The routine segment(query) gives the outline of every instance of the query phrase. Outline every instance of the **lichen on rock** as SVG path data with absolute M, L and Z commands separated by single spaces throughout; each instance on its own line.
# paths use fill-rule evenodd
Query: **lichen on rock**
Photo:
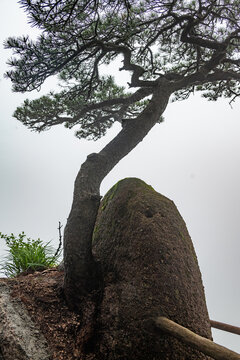
M 108 359 L 147 359 L 151 360 L 170 359 L 207 359 L 207 357 L 194 350 L 165 334 L 161 336 L 155 332 L 152 326 L 152 319 L 162 315 L 167 317 L 203 336 L 211 338 L 210 324 L 205 299 L 201 276 L 192 242 L 185 224 L 174 203 L 137 178 L 127 178 L 117 183 L 104 197 L 100 206 L 93 239 L 93 253 L 95 258 L 101 265 L 103 273 L 104 285 L 103 299 L 99 311 L 99 322 L 101 326 L 101 343 L 99 343 L 100 353 L 108 349 Z

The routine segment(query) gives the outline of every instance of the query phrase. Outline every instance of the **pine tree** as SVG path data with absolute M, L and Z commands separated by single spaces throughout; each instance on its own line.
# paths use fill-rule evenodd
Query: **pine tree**
M 64 259 L 65 273 L 64 288 L 66 297 L 70 306 L 78 307 L 79 299 L 97 285 L 98 272 L 91 253 L 91 239 L 100 200 L 99 189 L 102 180 L 120 160 L 130 152 L 147 134 L 155 124 L 162 121 L 162 115 L 171 98 L 176 101 L 186 99 L 194 91 L 201 91 L 202 95 L 210 100 L 217 100 L 220 96 L 229 97 L 231 102 L 239 95 L 240 65 L 239 51 L 240 43 L 240 2 L 236 0 L 163 0 L 159 1 L 143 0 L 20 0 L 32 24 L 41 30 L 41 34 L 35 42 L 28 37 L 9 38 L 5 43 L 6 48 L 12 49 L 14 57 L 8 62 L 13 68 L 5 74 L 13 82 L 13 91 L 24 92 L 38 89 L 50 75 L 58 75 L 65 88 L 58 93 L 52 92 L 33 101 L 26 100 L 22 106 L 16 109 L 14 116 L 30 129 L 41 132 L 55 125 L 63 124 L 68 128 L 76 128 L 77 138 L 100 139 L 115 121 L 122 122 L 122 129 L 116 137 L 97 154 L 90 154 L 82 165 L 75 182 L 73 203 L 64 234 Z M 121 70 L 130 71 L 131 77 L 128 89 L 117 85 L 112 76 L 101 76 L 99 69 L 102 64 L 109 65 L 120 55 L 124 61 Z

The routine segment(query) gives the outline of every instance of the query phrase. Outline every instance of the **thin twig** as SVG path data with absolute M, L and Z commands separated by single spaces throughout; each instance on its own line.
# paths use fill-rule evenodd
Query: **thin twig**
M 62 226 L 60 221 L 59 220 L 59 225 L 58 229 L 59 233 L 59 245 L 55 253 L 54 257 L 58 257 L 57 256 L 59 253 L 61 249 L 62 245 L 62 238 L 61 229 L 63 225 Z

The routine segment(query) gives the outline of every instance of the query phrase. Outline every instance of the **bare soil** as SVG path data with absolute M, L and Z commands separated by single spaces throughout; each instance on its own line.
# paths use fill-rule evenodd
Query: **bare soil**
M 47 341 L 51 352 L 51 360 L 70 360 L 79 359 L 80 354 L 79 343 L 81 342 L 80 337 L 80 316 L 68 309 L 65 302 L 62 290 L 63 277 L 63 273 L 55 269 L 49 269 L 44 271 L 26 275 L 21 275 L 13 279 L 2 279 L 12 290 L 11 294 L 14 298 L 18 298 L 25 306 L 28 311 L 30 316 L 43 334 Z

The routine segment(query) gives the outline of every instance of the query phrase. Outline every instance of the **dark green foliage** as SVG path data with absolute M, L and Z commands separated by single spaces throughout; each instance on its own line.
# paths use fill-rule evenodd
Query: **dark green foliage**
M 181 100 L 186 98 L 195 90 L 202 91 L 204 96 L 211 100 L 215 100 L 222 95 L 233 100 L 239 95 L 240 63 L 239 52 L 240 40 L 240 2 L 236 0 L 211 0 L 157 1 L 119 0 L 115 1 L 79 0 L 21 0 L 20 2 L 28 14 L 31 23 L 43 32 L 34 43 L 27 37 L 9 38 L 5 43 L 5 47 L 13 50 L 14 57 L 8 63 L 14 68 L 5 74 L 12 80 L 14 91 L 24 92 L 39 88 L 47 77 L 58 74 L 66 89 L 57 94 L 50 94 L 34 101 L 26 101 L 13 115 L 30 128 L 39 131 L 47 129 L 53 125 L 64 123 L 69 129 L 78 124 L 76 135 L 80 138 L 99 139 L 115 121 L 137 117 L 146 106 L 145 100 L 152 94 L 159 80 L 165 78 L 172 87 L 173 100 Z M 123 58 L 122 70 L 130 71 L 132 75 L 129 87 L 138 89 L 134 94 L 121 87 L 117 86 L 113 78 L 101 76 L 99 69 L 102 64 L 110 64 L 120 53 Z
M 42 270 L 56 266 L 60 255 L 60 253 L 54 253 L 54 250 L 49 246 L 50 242 L 44 244 L 40 239 L 34 240 L 26 237 L 25 233 L 21 232 L 17 237 L 12 234 L 10 235 L 5 235 L 0 232 L 0 238 L 4 239 L 8 248 L 8 254 L 0 267 L 2 272 L 4 272 L 7 277 L 12 277 L 16 276 L 25 271 L 32 272 L 38 270 Z

